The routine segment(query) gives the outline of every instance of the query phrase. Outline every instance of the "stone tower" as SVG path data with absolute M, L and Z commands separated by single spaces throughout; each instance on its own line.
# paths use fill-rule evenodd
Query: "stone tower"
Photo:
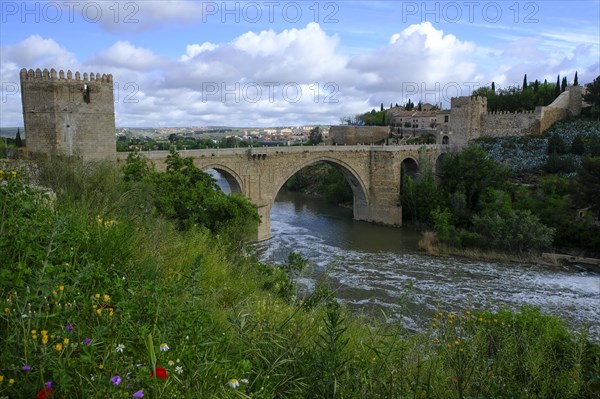
M 464 145 L 469 141 L 480 137 L 482 130 L 481 116 L 487 114 L 487 98 L 479 96 L 463 96 L 451 99 L 450 129 L 453 133 L 454 144 Z
M 62 70 L 58 73 L 54 70 L 31 70 L 21 69 L 20 74 L 20 81 L 27 149 L 29 154 L 37 154 L 75 156 L 87 160 L 114 159 L 116 154 L 114 101 L 112 75 L 104 75 L 83 73 L 83 79 L 78 71 L 73 75 L 70 70 L 66 74 Z

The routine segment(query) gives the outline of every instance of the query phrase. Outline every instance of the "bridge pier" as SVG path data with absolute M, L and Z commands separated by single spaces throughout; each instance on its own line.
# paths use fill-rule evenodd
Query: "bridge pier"
M 258 242 L 270 239 L 271 237 L 270 221 L 270 217 L 271 205 L 256 206 L 256 209 L 260 217 L 260 221 L 257 232 L 256 241 Z

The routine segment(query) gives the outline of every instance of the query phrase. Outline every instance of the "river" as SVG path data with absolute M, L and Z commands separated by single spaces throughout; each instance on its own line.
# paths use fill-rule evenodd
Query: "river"
M 326 204 L 322 200 L 281 190 L 271 210 L 271 223 L 272 239 L 256 245 L 262 261 L 284 262 L 290 250 L 298 252 L 310 260 L 310 269 L 297 281 L 310 289 L 318 279 L 326 278 L 339 299 L 355 310 L 367 313 L 384 311 L 390 320 L 400 320 L 407 329 L 419 330 L 428 325 L 430 319 L 437 310 L 457 312 L 469 310 L 509 308 L 516 309 L 524 305 L 534 305 L 547 313 L 559 316 L 574 328 L 589 327 L 590 336 L 600 341 L 600 276 L 574 267 L 549 267 L 537 265 L 470 260 L 453 257 L 434 257 L 419 251 L 417 247 L 420 234 L 408 228 L 394 228 L 352 220 L 352 210 Z

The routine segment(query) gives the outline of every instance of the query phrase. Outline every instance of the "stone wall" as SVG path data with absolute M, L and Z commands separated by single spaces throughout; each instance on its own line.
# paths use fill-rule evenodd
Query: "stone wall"
M 330 139 L 332 144 L 345 145 L 370 144 L 378 144 L 390 137 L 390 128 L 386 126 L 359 126 L 342 125 L 338 126 L 331 126 L 330 131 Z
M 114 101 L 112 75 L 84 74 L 60 71 L 21 69 L 20 77 L 22 101 L 25 129 L 27 133 L 27 149 L 29 154 L 33 155 L 37 154 L 77 156 L 87 160 L 114 159 L 116 154 Z
M 500 112 L 490 112 L 481 116 L 481 136 L 490 137 L 496 137 L 531 134 L 536 133 L 536 121 L 539 117 L 538 112 L 530 111 L 520 113 Z

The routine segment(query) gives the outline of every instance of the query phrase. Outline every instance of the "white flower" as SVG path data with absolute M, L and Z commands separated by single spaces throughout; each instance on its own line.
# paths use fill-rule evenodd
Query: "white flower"
M 165 351 L 165 352 L 169 350 L 170 349 L 168 345 L 165 343 L 161 343 L 159 347 L 160 351 Z
M 116 352 L 121 353 L 122 353 L 125 348 L 126 347 L 122 344 L 118 344 L 115 349 Z
M 172 366 L 176 363 L 172 360 L 169 360 L 168 363 L 169 366 Z
M 231 379 L 228 383 L 231 388 L 235 389 L 235 388 L 239 387 L 239 383 L 237 379 Z
M 242 383 L 248 384 L 249 382 L 249 380 L 245 378 L 240 380 Z
M 176 366 L 175 371 L 178 374 L 183 374 L 183 367 L 181 366 Z

